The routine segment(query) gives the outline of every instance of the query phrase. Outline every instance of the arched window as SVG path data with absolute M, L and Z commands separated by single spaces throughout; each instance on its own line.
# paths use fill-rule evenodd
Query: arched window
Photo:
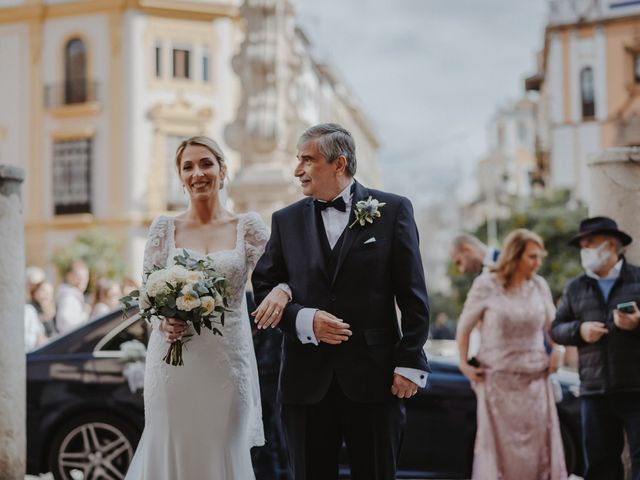
M 87 56 L 85 42 L 79 38 L 73 38 L 66 43 L 65 50 L 65 71 L 64 96 L 66 104 L 79 103 L 87 101 Z
M 593 68 L 589 67 L 584 67 L 580 73 L 580 86 L 582 110 L 582 119 L 593 119 L 595 116 L 595 103 L 594 80 Z

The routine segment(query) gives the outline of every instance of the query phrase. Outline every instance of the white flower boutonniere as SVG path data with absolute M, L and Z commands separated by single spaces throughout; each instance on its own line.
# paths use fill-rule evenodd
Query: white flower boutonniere
M 357 222 L 363 227 L 368 223 L 372 224 L 375 219 L 381 217 L 380 208 L 387 204 L 369 196 L 368 200 L 363 200 L 356 203 L 355 210 L 355 221 L 349 226 L 350 230 Z

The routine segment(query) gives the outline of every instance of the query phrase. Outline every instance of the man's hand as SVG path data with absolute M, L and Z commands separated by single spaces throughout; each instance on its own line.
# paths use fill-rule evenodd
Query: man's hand
M 319 342 L 324 342 L 329 344 L 336 345 L 348 340 L 352 333 L 349 325 L 333 315 L 325 311 L 317 310 L 313 319 L 313 331 L 316 338 Z
M 584 341 L 588 343 L 594 343 L 598 341 L 604 335 L 608 333 L 608 329 L 604 327 L 604 323 L 600 322 L 589 321 L 587 322 L 583 322 L 580 326 L 580 334 Z
M 640 311 L 636 305 L 634 305 L 635 312 L 628 314 L 616 309 L 613 311 L 614 321 L 615 325 L 619 328 L 623 330 L 628 330 L 628 331 L 637 329 L 640 324 Z
M 393 379 L 393 383 L 391 387 L 391 391 L 393 395 L 399 398 L 409 398 L 416 394 L 418 389 L 418 385 L 406 378 L 394 372 Z
M 278 287 L 274 287 L 261 303 L 257 309 L 250 314 L 256 318 L 254 320 L 258 329 L 265 329 L 270 326 L 273 328 L 277 326 L 281 320 L 284 308 L 290 300 L 288 295 L 285 291 Z
M 187 324 L 183 321 L 178 319 L 172 318 L 168 318 L 162 321 L 159 328 L 165 333 L 168 343 L 172 343 L 176 341 L 181 339 L 186 332 L 187 328 Z

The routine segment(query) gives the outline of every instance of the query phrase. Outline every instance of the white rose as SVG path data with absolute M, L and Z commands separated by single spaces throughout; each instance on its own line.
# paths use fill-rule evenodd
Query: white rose
M 213 297 L 209 296 L 205 296 L 200 298 L 201 304 L 202 306 L 205 310 L 203 314 L 205 316 L 211 315 L 215 309 L 216 303 Z
M 189 273 L 187 276 L 186 281 L 190 284 L 195 284 L 195 283 L 204 279 L 204 276 L 202 272 L 198 271 L 189 271 Z
M 173 265 L 168 271 L 168 282 L 175 286 L 178 283 L 186 283 L 189 276 L 191 272 L 183 266 L 179 265 Z
M 169 292 L 169 288 L 166 284 L 167 278 L 167 274 L 165 270 L 158 270 L 151 273 L 147 279 L 145 286 L 146 291 L 148 296 L 155 297 L 159 294 L 165 294 Z
M 176 304 L 177 308 L 183 311 L 190 311 L 197 307 L 201 305 L 201 301 L 195 293 L 190 286 L 186 285 L 181 291 L 181 295 L 176 300 Z

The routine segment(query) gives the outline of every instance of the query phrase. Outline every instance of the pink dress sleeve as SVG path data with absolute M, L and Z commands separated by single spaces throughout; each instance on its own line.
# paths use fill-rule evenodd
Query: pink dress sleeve
M 458 330 L 466 333 L 470 333 L 478 322 L 481 321 L 488 306 L 492 293 L 492 274 L 484 273 L 475 279 L 465 301 L 463 309 L 458 322 Z

